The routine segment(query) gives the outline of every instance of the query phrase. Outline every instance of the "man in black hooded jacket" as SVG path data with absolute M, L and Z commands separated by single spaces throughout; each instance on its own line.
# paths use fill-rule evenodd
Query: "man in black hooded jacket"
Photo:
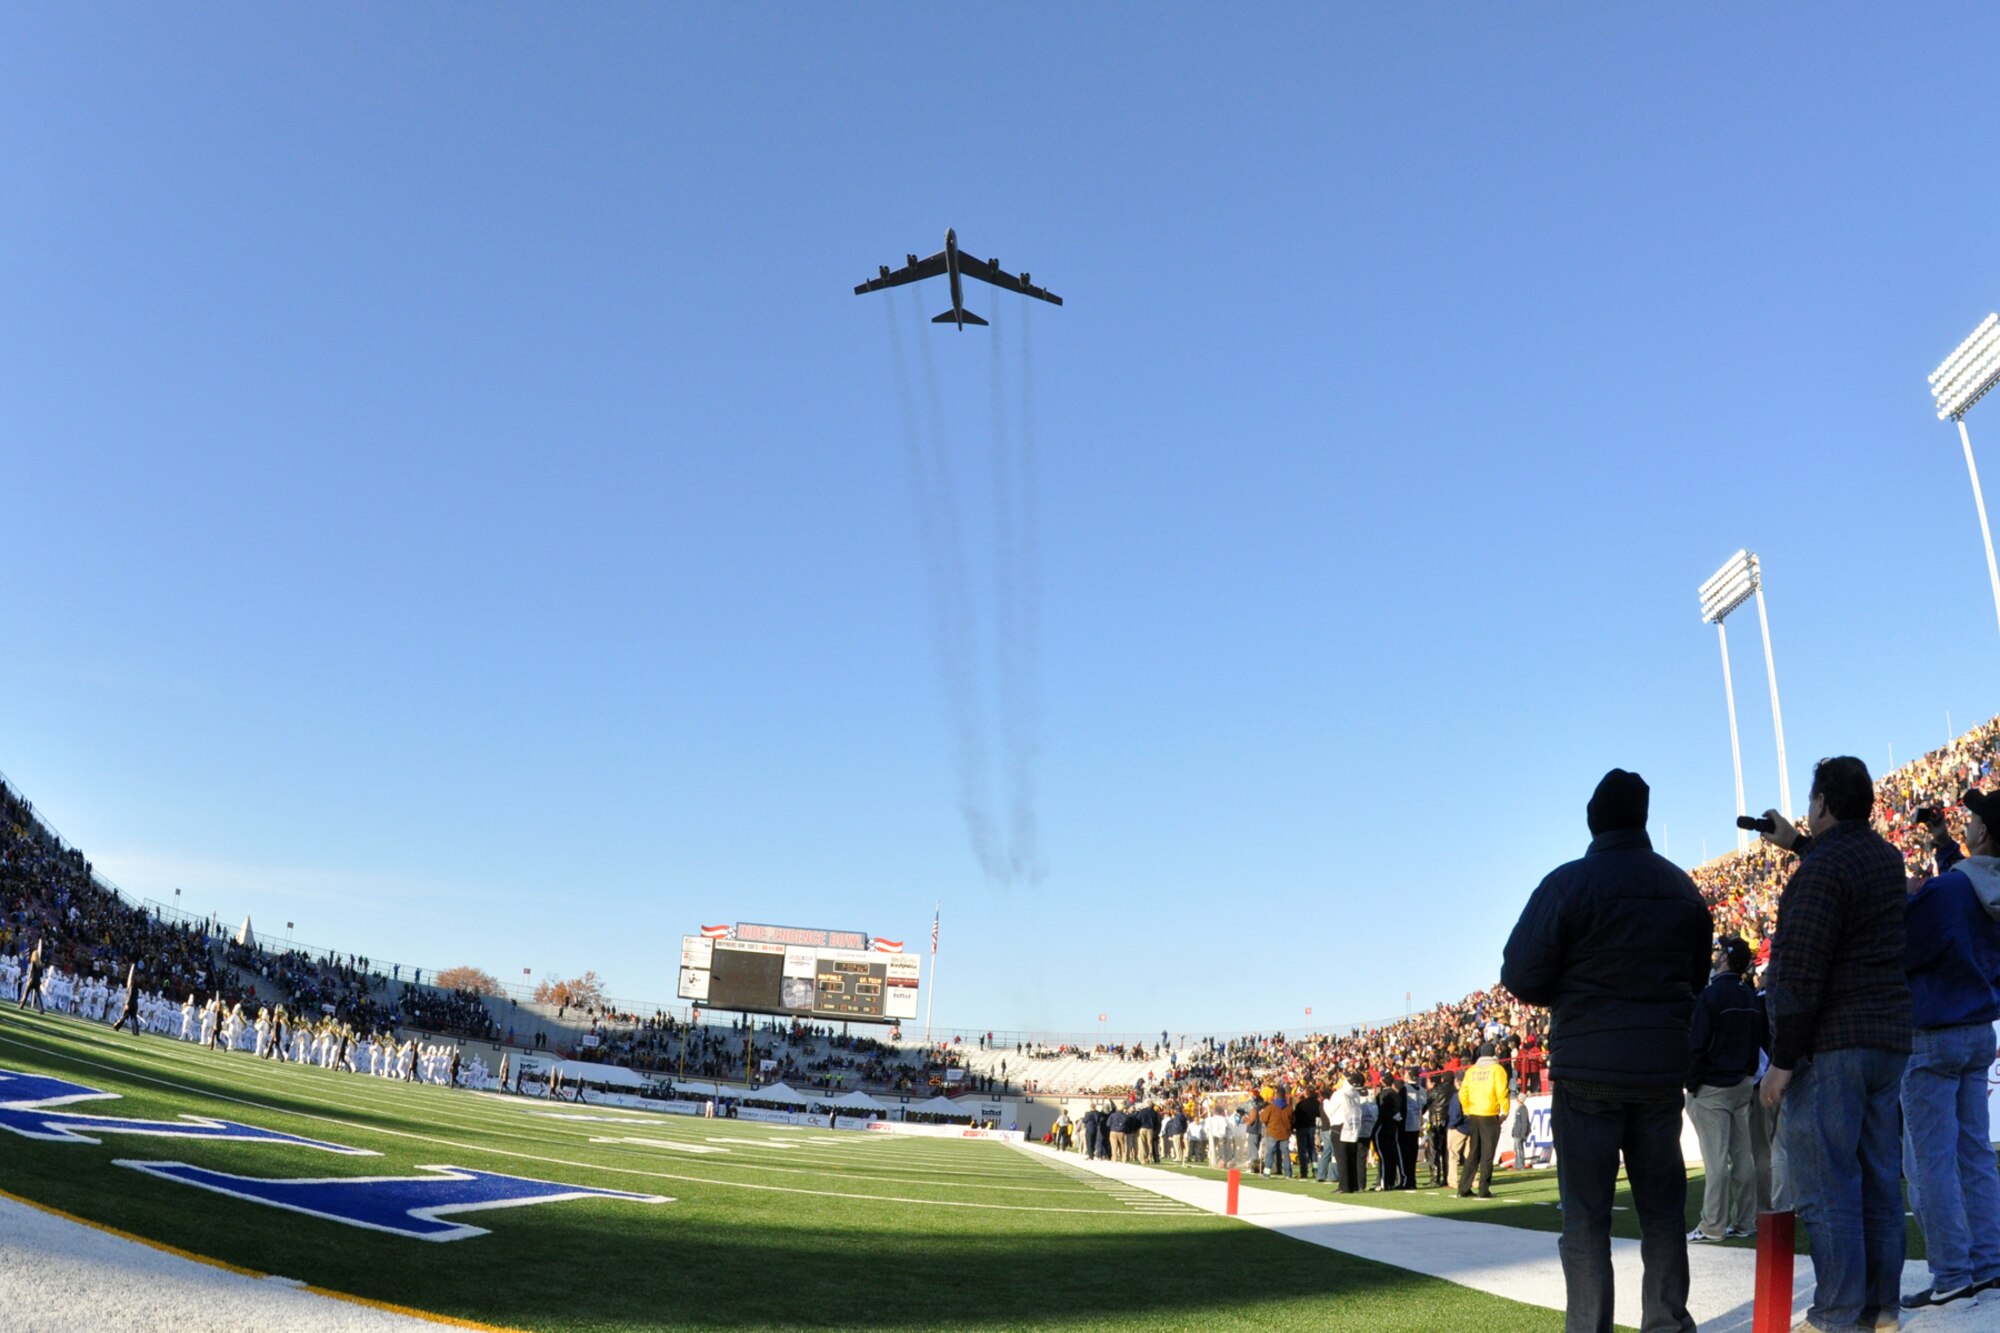
M 1584 857 L 1553 870 L 1533 893 L 1505 948 L 1501 983 L 1521 1001 L 1552 1008 L 1549 1066 L 1556 1084 L 1551 1112 L 1565 1225 L 1559 1247 L 1567 1287 L 1566 1333 L 1611 1333 L 1613 1288 L 1609 1238 L 1613 1193 L 1622 1153 L 1642 1234 L 1642 1333 L 1696 1333 L 1685 1305 L 1690 1284 L 1684 1223 L 1686 1176 L 1680 1146 L 1682 1098 L 1692 1059 L 1690 1032 L 1696 997 L 1708 980 L 1713 923 L 1689 876 L 1653 851 L 1645 830 L 1650 790 L 1639 775 L 1615 768 L 1601 780 L 1586 809 L 1592 840 Z

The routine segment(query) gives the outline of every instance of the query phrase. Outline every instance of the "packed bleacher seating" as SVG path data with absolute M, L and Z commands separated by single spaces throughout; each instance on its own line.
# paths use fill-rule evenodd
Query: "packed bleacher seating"
M 617 1065 L 641 1072 L 705 1079 L 753 1079 L 761 1084 L 781 1081 L 799 1090 L 925 1093 L 962 1085 L 969 1090 L 992 1090 L 1000 1081 L 987 1074 L 971 1074 L 955 1080 L 948 1071 L 963 1068 L 962 1043 L 941 1043 L 929 1051 L 838 1031 L 831 1025 L 779 1019 L 693 1025 L 663 1012 L 643 1019 L 625 1015 L 593 1021 L 585 1038 L 559 1052 L 584 1061 Z
M 1510 1063 L 1528 1068 L 1534 1090 L 1540 1091 L 1546 1042 L 1546 1012 L 1521 1004 L 1497 985 L 1406 1019 L 1343 1035 L 1245 1037 L 1225 1042 L 1207 1041 L 1171 1070 L 1154 1092 L 1177 1093 L 1191 1103 L 1209 1092 L 1268 1084 L 1325 1086 L 1335 1077 L 1361 1073 L 1370 1087 L 1379 1086 L 1385 1072 L 1456 1070 L 1467 1052 L 1492 1039 Z M 1886 774 L 1877 783 L 1876 827 L 1904 853 L 1911 875 L 1927 874 L 1932 848 L 1915 812 L 1925 805 L 1947 811 L 1969 787 L 1991 787 L 2000 750 L 2000 717 L 1970 729 L 1946 745 Z M 1752 943 L 1759 967 L 1767 961 L 1778 918 L 1778 903 L 1792 859 L 1768 844 L 1755 842 L 1744 852 L 1732 852 L 1696 867 L 1690 874 L 1711 908 L 1717 934 L 1738 934 Z M 1949 815 L 1954 836 L 1961 830 L 1962 814 Z
M 1896 769 L 1878 780 L 1875 824 L 1885 837 L 1903 852 L 1912 875 L 1924 873 L 1932 858 L 1927 834 L 1914 815 L 1925 806 L 1947 811 L 1968 788 L 1991 786 L 2000 740 L 2000 717 L 1970 729 L 1944 747 Z M 1691 873 L 1711 906 L 1718 932 L 1735 933 L 1753 944 L 1760 967 L 1767 960 L 1777 920 L 1777 903 L 1792 858 L 1761 841 L 1742 853 L 1732 853 L 1695 868 Z M 1954 811 L 1948 817 L 1955 836 L 1962 830 L 1962 816 Z
M 396 1007 L 398 1021 L 404 1026 L 429 1032 L 491 1041 L 497 1034 L 495 1021 L 484 999 L 475 992 L 447 990 L 417 985 L 405 985 Z
M 1358 1074 L 1372 1087 L 1403 1071 L 1453 1070 L 1482 1041 L 1494 1041 L 1529 1086 L 1540 1087 L 1547 1017 L 1494 986 L 1398 1020 L 1341 1033 L 1273 1034 L 1142 1043 L 999 1042 L 989 1033 L 924 1047 L 838 1032 L 831 1026 L 781 1020 L 691 1023 L 661 1009 L 646 1017 L 602 1007 L 553 1016 L 579 1025 L 558 1042 L 559 1054 L 654 1074 L 786 1083 L 801 1090 L 911 1093 L 974 1091 L 1177 1096 L 1194 1103 L 1207 1093 L 1277 1083 L 1300 1087 Z M 401 1024 L 435 1033 L 491 1039 L 500 1037 L 490 1004 L 481 996 L 387 979 L 365 959 L 229 944 L 201 922 L 163 922 L 97 881 L 82 853 L 62 845 L 18 794 L 0 783 L 0 956 L 22 954 L 39 944 L 49 965 L 79 979 L 114 980 L 135 960 L 154 992 L 257 1008 L 253 974 L 275 989 L 291 1013 L 324 1016 L 362 1032 Z M 1921 875 L 1930 859 L 1929 835 L 1914 816 L 1921 806 L 1950 807 L 1967 787 L 1992 786 L 2000 753 L 2000 717 L 1885 775 L 1878 783 L 1877 825 Z M 1697 866 L 1691 874 L 1713 910 L 1717 933 L 1736 933 L 1753 942 L 1760 964 L 1768 955 L 1789 858 L 1763 843 Z
M 370 1030 L 394 1024 L 394 1015 L 380 997 L 382 978 L 366 971 L 366 959 L 314 958 L 297 949 L 276 953 L 232 942 L 226 946 L 225 958 L 232 967 L 264 977 L 278 990 L 281 1000 L 291 1012 L 329 1015 L 360 1029 Z
M 88 861 L 76 849 L 66 848 L 35 818 L 32 808 L 12 789 L 0 785 L 0 953 L 17 953 L 42 944 L 46 963 L 77 977 L 124 980 L 126 965 L 141 962 L 147 986 L 174 995 L 193 993 L 205 998 L 220 991 L 231 1001 L 252 998 L 248 989 L 214 963 L 211 937 L 195 926 L 164 923 L 137 910 L 94 881 Z

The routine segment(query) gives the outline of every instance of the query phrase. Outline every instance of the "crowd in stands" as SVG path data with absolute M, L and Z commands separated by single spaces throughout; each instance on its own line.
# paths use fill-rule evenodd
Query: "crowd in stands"
M 701 1024 L 657 1012 L 649 1017 L 619 1016 L 626 1020 L 595 1019 L 583 1040 L 568 1054 L 581 1061 L 616 1065 L 643 1072 L 713 1080 L 751 1079 L 760 1083 L 783 1082 L 796 1089 L 835 1092 L 858 1089 L 924 1095 L 949 1087 L 989 1091 L 1003 1081 L 970 1070 L 955 1080 L 947 1071 L 962 1068 L 962 1055 L 948 1042 L 927 1050 L 912 1050 L 875 1038 L 836 1030 L 833 1026 L 794 1019 L 735 1020 L 728 1025 Z
M 1345 1034 L 1320 1034 L 1291 1038 L 1283 1034 L 1205 1041 L 1176 1055 L 1172 1069 L 1149 1090 L 1142 1084 L 1126 1091 L 1135 1102 L 1150 1093 L 1193 1107 L 1214 1091 L 1263 1087 L 1325 1087 L 1359 1074 L 1370 1089 L 1409 1072 L 1457 1071 L 1467 1052 L 1490 1040 L 1530 1093 L 1543 1091 L 1548 1013 L 1523 1004 L 1497 985 L 1396 1022 Z M 1991 787 L 2000 750 L 2000 717 L 1968 730 L 1942 748 L 1894 770 L 1880 779 L 1874 825 L 1904 854 L 1912 877 L 1928 873 L 1932 845 L 1915 814 L 1926 806 L 1948 811 L 1968 788 Z M 1737 934 L 1751 945 L 1759 968 L 1768 960 L 1780 896 L 1794 859 L 1770 845 L 1754 841 L 1748 850 L 1718 857 L 1689 872 L 1710 908 L 1718 934 Z M 1954 836 L 1961 832 L 1962 814 L 1948 815 Z
M 230 1001 L 254 998 L 247 989 L 214 965 L 210 938 L 197 927 L 165 923 L 135 909 L 93 880 L 90 864 L 78 850 L 64 847 L 36 818 L 31 807 L 15 792 L 0 785 L 0 953 L 16 954 L 41 944 L 46 964 L 79 978 L 124 980 L 126 965 L 142 960 L 146 985 L 168 993 L 222 994 Z
M 0 784 L 0 955 L 18 956 L 40 947 L 45 968 L 83 983 L 112 982 L 122 986 L 129 966 L 138 964 L 141 983 L 149 992 L 207 1004 L 219 999 L 225 1011 L 241 1006 L 254 1016 L 261 1004 L 251 974 L 274 986 L 288 1012 L 332 1020 L 360 1032 L 386 1030 L 399 1024 L 441 1034 L 491 1039 L 494 1035 L 493 1018 L 477 995 L 408 985 L 395 1005 L 387 999 L 387 979 L 362 956 L 312 956 L 298 950 L 272 951 L 228 940 L 201 921 L 167 921 L 130 903 L 96 880 L 82 852 L 62 845 L 19 794 Z
M 434 1032 L 490 1039 L 500 1036 L 486 1002 L 478 995 L 407 984 L 393 1005 L 384 978 L 365 958 L 266 952 L 217 940 L 198 925 L 163 923 L 94 881 L 87 861 L 48 832 L 19 795 L 0 785 L 0 954 L 43 944 L 49 964 L 81 978 L 121 977 L 124 963 L 139 960 L 148 986 L 163 993 L 255 1005 L 257 996 L 235 973 L 254 972 L 278 988 L 291 1011 L 326 1015 L 362 1031 L 401 1023 Z M 1158 1070 L 1126 1087 L 1078 1089 L 1197 1105 L 1210 1093 L 1251 1088 L 1329 1086 L 1359 1077 L 1371 1089 L 1419 1072 L 1456 1070 L 1467 1051 L 1491 1041 L 1527 1091 L 1541 1091 L 1547 1014 L 1517 1001 L 1497 984 L 1394 1022 L 1344 1033 L 1277 1034 L 1177 1042 L 1083 1045 L 1020 1043 L 1008 1049 L 1018 1064 L 1066 1059 L 1155 1062 Z M 868 1089 L 906 1094 L 946 1090 L 1010 1090 L 1005 1067 L 973 1068 L 964 1058 L 964 1039 L 916 1049 L 798 1021 L 738 1019 L 733 1026 L 693 1023 L 662 1011 L 645 1018 L 600 1007 L 588 1012 L 592 1037 L 560 1053 L 646 1072 L 712 1079 L 756 1078 L 810 1090 Z M 1931 845 L 1915 815 L 1922 806 L 1949 807 L 1968 787 L 1991 786 L 2000 749 L 2000 717 L 1885 775 L 1879 783 L 1875 825 L 1906 855 L 1912 875 L 1924 873 Z M 1789 857 L 1758 842 L 1693 869 L 1692 876 L 1711 908 L 1718 933 L 1737 933 L 1750 943 L 1760 965 L 1768 956 Z M 1002 1049 L 989 1032 L 973 1042 L 983 1053 Z
M 1163 1033 L 1162 1044 L 1149 1053 L 1143 1043 L 1101 1043 L 1090 1046 L 1075 1044 L 1062 1044 L 1020 1043 L 1014 1048 L 1026 1059 L 1041 1061 L 1064 1059 L 1130 1061 L 1142 1062 L 1166 1054 L 1167 1048 Z M 982 1048 L 992 1049 L 990 1037 L 979 1042 Z
M 410 984 L 404 988 L 397 1006 L 400 1022 L 405 1026 L 431 1032 L 482 1040 L 494 1040 L 497 1035 L 496 1023 L 485 1000 L 476 992 L 468 990 L 447 990 Z
M 366 959 L 315 958 L 298 949 L 275 953 L 232 941 L 226 947 L 225 958 L 235 969 L 260 975 L 278 989 L 287 1008 L 296 1013 L 325 1014 L 364 1031 L 392 1025 L 395 1017 L 377 995 L 383 979 L 368 972 Z
M 1953 836 L 1962 835 L 1962 815 L 1949 810 L 1967 789 L 1990 787 L 2000 746 L 2000 717 L 1974 727 L 1941 748 L 1884 775 L 1877 783 L 1876 829 L 1903 853 L 1911 876 L 1927 874 L 1931 858 L 1931 842 L 1915 815 L 1925 806 L 1946 811 Z M 1737 934 L 1752 945 L 1759 967 L 1768 961 L 1771 939 L 1776 930 L 1778 897 L 1794 860 L 1772 844 L 1754 842 L 1748 851 L 1713 859 L 1689 872 L 1709 904 L 1718 932 Z

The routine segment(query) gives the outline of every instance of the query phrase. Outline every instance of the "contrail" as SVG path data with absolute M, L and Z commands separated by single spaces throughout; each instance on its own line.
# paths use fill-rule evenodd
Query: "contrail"
M 1035 427 L 1030 309 L 1023 302 L 1020 351 L 1021 408 L 1019 414 L 1020 453 L 1014 472 L 1018 495 L 1018 560 L 1015 575 L 1015 619 L 1007 635 L 1013 664 L 1011 692 L 1006 704 L 1006 748 L 1012 786 L 1010 842 L 1013 862 L 1031 883 L 1041 883 L 1048 871 L 1039 846 L 1036 812 L 1036 773 L 1041 745 L 1038 689 L 1040 612 L 1037 451 Z
M 1033 502 L 1025 410 L 1028 387 L 1024 382 L 1021 456 L 1018 460 L 1007 424 L 1003 343 L 996 313 L 990 358 L 993 429 L 993 484 L 995 513 L 996 649 L 999 724 L 1009 802 L 1008 860 L 1011 879 L 1039 882 L 1045 873 L 1036 837 L 1034 767 L 1037 747 L 1034 714 L 1031 562 Z M 1025 310 L 1022 331 L 1024 354 L 1028 335 Z
M 1009 866 L 996 848 L 988 792 L 988 758 L 981 716 L 974 627 L 970 611 L 963 538 L 958 519 L 943 414 L 929 342 L 919 334 L 922 374 L 929 421 L 928 442 L 922 438 L 911 397 L 908 372 L 892 302 L 884 302 L 897 370 L 906 446 L 918 514 L 919 539 L 926 569 L 934 645 L 942 672 L 953 737 L 953 755 L 959 806 L 974 857 L 989 879 L 1006 880 Z M 912 289 L 911 308 L 921 320 L 920 298 Z

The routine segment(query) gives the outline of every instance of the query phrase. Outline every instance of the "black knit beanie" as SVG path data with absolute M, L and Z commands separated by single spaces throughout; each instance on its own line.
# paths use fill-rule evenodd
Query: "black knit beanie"
M 1593 835 L 1615 830 L 1643 830 L 1646 824 L 1649 806 L 1649 787 L 1639 774 L 1614 768 L 1600 781 L 1587 806 L 1588 828 Z

